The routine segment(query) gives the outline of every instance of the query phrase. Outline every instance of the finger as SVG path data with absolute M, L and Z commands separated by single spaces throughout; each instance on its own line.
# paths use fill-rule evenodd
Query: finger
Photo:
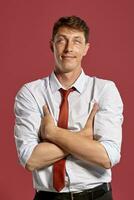
M 99 108 L 99 106 L 96 102 L 93 106 L 93 107 L 89 116 L 85 125 L 85 127 L 91 127 L 93 124 L 93 122 L 95 115 Z
M 50 112 L 47 106 L 48 105 L 44 105 L 43 107 L 43 111 L 44 115 L 46 115 L 50 114 Z
M 99 107 L 97 103 L 94 103 L 93 107 L 89 116 L 86 124 L 87 126 L 92 124 L 96 113 L 98 111 Z
M 98 103 L 94 103 L 93 107 L 90 114 L 88 119 L 92 121 L 90 122 L 92 122 L 96 114 L 99 109 L 99 107 Z

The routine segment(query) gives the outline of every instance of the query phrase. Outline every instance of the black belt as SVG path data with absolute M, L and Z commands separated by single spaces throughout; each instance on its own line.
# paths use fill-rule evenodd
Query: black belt
M 53 199 L 54 197 L 58 199 L 69 199 L 82 198 L 82 196 L 84 200 L 84 197 L 88 197 L 90 199 L 94 199 L 98 198 L 102 196 L 107 192 L 111 190 L 111 185 L 109 183 L 105 183 L 103 184 L 98 186 L 92 189 L 88 189 L 81 192 L 72 192 L 64 193 L 66 192 L 60 193 L 53 192 L 43 191 L 38 191 L 36 194 L 36 198 L 38 195 L 39 199 L 44 199 L 42 198 L 48 199 L 46 198 L 50 199 Z

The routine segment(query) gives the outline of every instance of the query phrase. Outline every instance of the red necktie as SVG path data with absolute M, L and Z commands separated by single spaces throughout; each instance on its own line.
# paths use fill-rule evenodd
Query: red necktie
M 53 186 L 58 192 L 63 189 L 63 188 L 65 185 L 65 163 L 66 159 L 64 158 L 54 163 L 53 170 Z M 57 123 L 58 127 L 59 127 L 67 129 L 68 125 L 68 97 L 69 93 L 73 91 L 75 89 L 73 88 L 68 89 L 70 90 L 65 90 L 61 88 L 60 91 L 62 99 L 62 102 L 61 102 L 59 115 L 58 124 Z

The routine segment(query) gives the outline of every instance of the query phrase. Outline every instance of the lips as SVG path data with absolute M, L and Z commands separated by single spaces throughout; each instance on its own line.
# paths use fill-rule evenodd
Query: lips
M 62 59 L 70 59 L 75 58 L 75 56 L 67 55 L 63 55 L 62 57 L 61 55 Z

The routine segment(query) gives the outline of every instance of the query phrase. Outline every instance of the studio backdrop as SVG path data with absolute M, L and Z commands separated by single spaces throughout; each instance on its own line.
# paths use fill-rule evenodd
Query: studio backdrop
M 32 178 L 31 173 L 25 170 L 20 164 L 17 155 L 14 138 L 14 101 L 16 93 L 24 83 L 47 76 L 52 70 L 54 66 L 54 62 L 53 55 L 49 46 L 53 24 L 59 17 L 69 15 L 77 15 L 84 19 L 88 24 L 90 28 L 90 43 L 91 47 L 82 64 L 86 73 L 91 76 L 96 76 L 105 79 L 113 80 L 116 84 L 122 97 L 124 104 L 124 115 L 123 136 L 122 155 L 121 162 L 113 168 L 113 179 L 112 184 L 113 188 L 114 200 L 128 200 L 133 198 L 133 186 L 134 172 L 133 167 L 134 163 L 133 148 L 134 135 L 133 122 L 133 101 L 134 71 L 133 69 L 134 61 L 132 53 L 134 52 L 134 33 L 133 22 L 134 16 L 133 11 L 134 3 L 130 0 L 70 0 L 66 1 L 60 0 L 55 1 L 49 0 L 1 0 L 0 3 L 0 87 L 0 173 L 0 200 L 32 200 L 34 193 L 32 186 Z

